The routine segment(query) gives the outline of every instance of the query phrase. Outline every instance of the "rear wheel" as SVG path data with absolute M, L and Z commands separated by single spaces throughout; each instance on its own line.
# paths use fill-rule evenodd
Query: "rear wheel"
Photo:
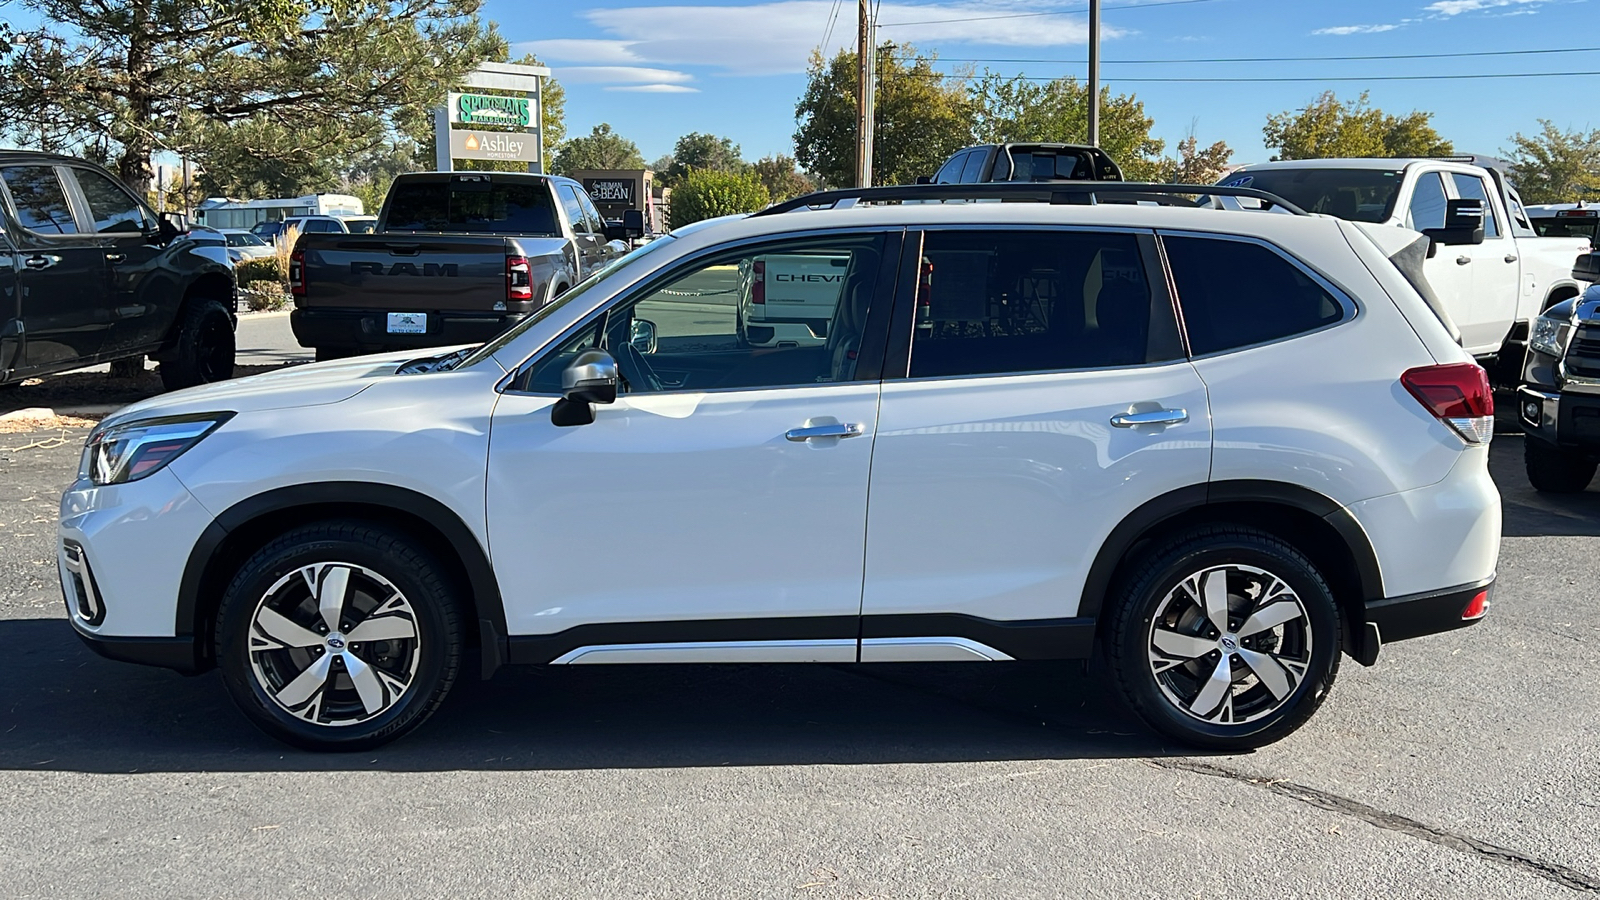
M 296 528 L 250 556 L 223 596 L 217 627 L 217 656 L 229 693 L 249 719 L 270 735 L 290 744 L 313 750 L 360 750 L 386 743 L 417 727 L 442 703 L 458 673 L 461 641 L 456 591 L 436 559 L 404 535 L 360 522 L 327 522 Z
M 186 305 L 178 322 L 175 342 L 170 352 L 161 359 L 160 372 L 164 386 L 169 391 L 225 380 L 232 377 L 235 363 L 235 339 L 233 319 L 222 303 L 214 300 L 194 300 Z
M 1586 490 L 1596 472 L 1597 464 L 1582 454 L 1563 450 L 1531 437 L 1524 440 L 1524 459 L 1527 476 L 1536 491 L 1550 493 L 1577 493 Z
M 1242 527 L 1206 526 L 1164 540 L 1130 576 L 1117 596 L 1107 637 L 1112 676 L 1127 704 L 1155 730 L 1186 743 L 1214 749 L 1247 749 L 1271 743 L 1293 732 L 1313 714 L 1331 687 L 1340 661 L 1340 629 L 1337 608 L 1324 578 L 1301 552 L 1270 534 Z

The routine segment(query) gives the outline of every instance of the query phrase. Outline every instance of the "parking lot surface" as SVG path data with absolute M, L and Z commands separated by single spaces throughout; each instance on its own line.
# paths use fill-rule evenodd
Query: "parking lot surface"
M 0 437 L 0 897 L 530 896 L 861 897 L 1558 897 L 1600 894 L 1600 702 L 1591 684 L 1600 659 L 1600 489 L 1564 498 L 1534 495 L 1521 472 L 1521 436 L 1498 435 L 1491 456 L 1507 515 L 1495 607 L 1480 627 L 1386 647 L 1373 670 L 1345 659 L 1332 694 L 1315 719 L 1288 740 L 1249 755 L 1207 756 L 1164 743 L 1112 703 L 1094 673 L 1056 665 L 578 667 L 568 671 L 503 670 L 489 683 L 465 680 L 429 725 L 391 747 L 356 755 L 310 755 L 265 739 L 233 709 L 215 672 L 194 678 L 100 660 L 77 641 L 65 620 L 53 563 L 55 502 L 77 464 L 82 428 Z

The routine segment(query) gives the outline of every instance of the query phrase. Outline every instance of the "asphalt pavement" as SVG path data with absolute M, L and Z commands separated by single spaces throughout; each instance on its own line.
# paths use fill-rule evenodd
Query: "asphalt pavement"
M 1521 473 L 1521 437 L 1498 435 L 1490 457 L 1507 513 L 1498 592 L 1488 620 L 1472 629 L 1387 646 L 1372 670 L 1345 660 L 1329 700 L 1302 731 L 1255 754 L 1203 755 L 1165 743 L 1109 701 L 1099 678 L 1072 665 L 574 667 L 567 671 L 504 670 L 491 682 L 463 681 L 437 717 L 397 744 L 359 755 L 309 755 L 264 738 L 233 709 L 215 672 L 193 678 L 106 661 L 83 648 L 66 625 L 52 560 L 55 501 L 75 467 L 83 431 L 0 435 L 0 897 L 1079 897 L 1575 897 L 1600 893 L 1600 648 L 1600 488 L 1570 498 L 1535 495 Z M 262 339 L 260 353 L 294 352 Z

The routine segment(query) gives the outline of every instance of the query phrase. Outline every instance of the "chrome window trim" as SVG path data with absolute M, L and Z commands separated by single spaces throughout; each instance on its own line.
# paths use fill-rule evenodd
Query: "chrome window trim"
M 886 237 L 898 231 L 904 234 L 906 226 L 881 225 L 784 232 L 754 236 L 724 243 L 692 252 L 626 283 L 577 322 L 537 348 L 496 382 L 495 392 L 507 395 L 537 397 L 562 396 L 550 393 L 513 390 L 510 385 L 554 346 L 574 336 L 613 308 L 629 301 L 639 292 L 666 281 L 711 257 L 753 245 L 789 240 L 861 235 L 881 235 Z M 856 385 L 870 382 L 852 381 L 745 387 L 704 390 L 679 390 L 650 392 L 649 396 L 761 391 L 837 385 Z
M 1351 293 L 1308 263 L 1273 242 L 1252 236 L 1182 230 L 1158 229 L 1156 235 L 1164 260 L 1167 254 L 1164 237 L 1190 237 L 1251 243 L 1266 248 L 1297 268 L 1326 290 L 1340 305 L 1345 313 L 1339 320 L 1307 331 L 1303 331 L 1281 337 L 1197 355 L 1193 353 L 1182 311 L 1183 301 L 1173 272 L 1168 268 L 1169 286 L 1178 308 L 1185 346 L 1190 348 L 1189 361 L 1205 360 L 1256 348 L 1292 341 L 1338 328 L 1357 320 L 1361 315 L 1361 308 Z

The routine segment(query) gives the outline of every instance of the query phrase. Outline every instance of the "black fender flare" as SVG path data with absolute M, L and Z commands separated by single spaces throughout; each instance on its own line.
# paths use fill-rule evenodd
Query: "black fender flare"
M 506 622 L 502 596 L 486 549 L 458 514 L 438 500 L 408 488 L 379 483 L 341 481 L 304 483 L 270 490 L 239 501 L 216 517 L 196 542 L 185 565 L 176 606 L 175 635 L 196 638 L 196 664 L 203 662 L 208 650 L 198 645 L 200 602 L 202 594 L 217 575 L 210 570 L 230 537 L 263 517 L 300 508 L 318 509 L 337 515 L 341 506 L 350 507 L 352 515 L 376 508 L 392 510 L 430 526 L 453 551 L 464 572 L 476 611 L 485 677 L 506 660 Z

